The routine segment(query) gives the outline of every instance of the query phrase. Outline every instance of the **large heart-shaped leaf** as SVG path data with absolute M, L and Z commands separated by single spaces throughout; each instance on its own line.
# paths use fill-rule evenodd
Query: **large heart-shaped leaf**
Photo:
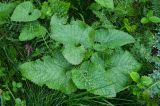
M 98 50 L 104 50 L 108 48 L 114 49 L 115 48 L 120 47 L 127 44 L 132 43 L 136 42 L 135 41 L 133 37 L 127 33 L 125 33 L 125 32 L 113 29 L 108 30 L 102 29 L 96 31 L 96 36 L 95 40 L 97 44 L 95 44 L 95 49 Z
M 84 46 L 86 48 L 88 48 L 92 46 L 93 42 L 93 41 L 92 37 L 94 36 L 93 29 L 82 22 L 80 21 L 73 21 L 69 24 L 64 25 L 63 23 L 60 23 L 65 21 L 61 19 L 58 20 L 57 17 L 53 16 L 51 20 L 51 30 L 52 30 L 51 34 L 51 38 L 59 42 L 64 44 L 65 45 L 75 45 L 75 46 L 80 44 Z
M 109 62 L 109 66 L 106 67 L 111 67 L 106 70 L 107 73 L 106 76 L 108 80 L 112 80 L 113 81 L 116 92 L 122 91 L 125 87 L 127 87 L 128 84 L 130 80 L 130 73 L 133 71 L 138 71 L 140 69 L 141 65 L 142 64 L 138 63 L 130 53 L 126 51 L 125 52 L 121 51 L 119 51 L 115 53 L 116 54 L 112 56 L 111 59 L 105 61 Z
M 63 53 L 64 56 L 68 61 L 69 62 L 74 65 L 77 65 L 81 63 L 84 57 L 84 53 L 86 49 L 88 49 L 92 48 L 94 41 L 94 30 L 92 28 L 80 21 L 73 21 L 69 24 L 66 24 L 66 19 L 58 18 L 57 16 L 53 16 L 51 20 L 51 38 L 61 43 L 65 46 L 65 50 L 64 48 Z
M 91 62 L 85 62 L 81 65 L 80 69 L 76 69 L 72 70 L 72 77 L 73 81 L 79 89 L 85 89 L 90 92 L 94 94 L 103 96 L 112 97 L 116 96 L 116 93 L 121 91 L 126 88 L 130 80 L 130 73 L 133 71 L 137 71 L 139 70 L 141 66 L 133 57 L 129 52 L 118 51 L 111 58 L 106 60 L 107 62 L 100 58 L 97 53 L 93 54 L 91 58 Z M 109 65 L 108 67 L 108 63 L 109 61 Z M 106 69 L 108 70 L 105 70 Z
M 116 93 L 111 79 L 110 81 L 107 79 L 106 72 L 103 66 L 99 64 L 95 64 L 88 62 L 86 62 L 82 64 L 80 69 L 76 69 L 72 70 L 72 78 L 74 82 L 79 89 L 85 89 L 89 92 L 94 94 L 108 97 L 115 97 L 116 95 Z
M 31 3 L 33 2 L 27 1 L 25 2 L 24 2 L 18 5 L 14 11 L 11 17 L 12 22 L 13 21 L 22 22 L 34 21 L 38 19 L 41 15 L 41 12 L 37 9 L 35 9 L 34 5 Z
M 85 48 L 83 46 L 77 47 L 70 45 L 66 45 L 64 51 L 63 49 L 63 54 L 65 58 L 66 58 L 68 62 L 74 65 L 77 65 L 81 63 L 84 58 Z
M 59 90 L 65 93 L 70 93 L 75 91 L 76 89 L 76 88 L 71 79 L 71 74 L 69 70 L 70 64 L 68 64 L 65 60 L 62 55 L 58 54 L 55 54 L 55 57 L 51 58 L 53 57 L 46 56 L 48 57 L 43 57 L 42 60 L 38 60 L 24 63 L 25 64 L 20 65 L 21 72 L 23 76 L 35 83 L 42 86 L 42 85 L 46 85 L 50 88 L 54 89 Z
M 30 23 L 29 23 L 26 25 L 25 26 L 22 30 L 20 34 L 19 39 L 21 41 L 25 41 L 34 39 L 36 37 L 41 37 L 45 35 L 47 31 L 45 27 L 41 26 L 38 22 L 32 22 Z

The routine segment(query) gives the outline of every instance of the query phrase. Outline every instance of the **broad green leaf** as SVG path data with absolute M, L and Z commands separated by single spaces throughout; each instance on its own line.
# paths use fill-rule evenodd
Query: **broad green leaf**
M 154 23 L 160 23 L 160 18 L 155 16 L 151 16 L 153 17 L 149 17 L 149 21 L 153 22 Z
M 85 49 L 83 46 L 77 47 L 69 45 L 65 46 L 65 47 L 63 51 L 63 54 L 65 58 L 66 58 L 68 62 L 74 65 L 78 65 L 79 64 L 83 61 L 84 57 Z
M 138 82 L 140 79 L 140 75 L 136 72 L 131 72 L 130 75 L 132 79 L 134 82 Z
M 22 30 L 20 34 L 19 39 L 21 41 L 25 41 L 34 39 L 36 37 L 41 37 L 45 35 L 47 31 L 45 27 L 41 26 L 38 22 L 32 22 L 30 23 L 29 23 L 26 25 L 25 26 Z
M 115 97 L 116 95 L 116 93 L 111 79 L 110 81 L 107 79 L 106 72 L 103 66 L 99 64 L 94 64 L 89 62 L 85 62 L 81 65 L 80 69 L 76 69 L 72 70 L 72 79 L 73 81 L 79 89 L 85 89 L 89 92 L 94 94 L 108 97 Z
M 63 54 L 65 58 L 66 58 L 68 62 L 74 65 L 78 65 L 79 64 L 83 61 L 85 50 L 88 49 L 92 48 L 92 46 L 94 42 L 94 30 L 92 28 L 80 21 L 73 21 L 69 24 L 66 24 L 66 19 L 62 18 L 58 18 L 58 17 L 54 15 L 51 20 L 51 38 L 63 44 L 65 48 L 63 51 Z
M 100 4 L 100 5 L 104 7 L 113 9 L 114 8 L 114 4 L 113 0 L 95 0 L 96 2 Z
M 107 76 L 106 76 L 108 80 L 112 80 L 115 88 L 116 92 L 119 92 L 126 88 L 127 86 L 130 81 L 130 73 L 134 71 L 138 71 L 140 69 L 141 65 L 142 64 L 138 63 L 130 53 L 126 51 L 125 52 L 121 51 L 120 52 L 118 51 L 119 52 L 115 53 L 116 54 L 112 56 L 110 60 L 106 60 L 110 62 L 109 66 L 106 67 L 111 67 L 106 70 L 107 74 Z
M 148 23 L 149 21 L 149 19 L 145 17 L 144 16 L 141 20 L 141 23 L 144 24 Z
M 105 65 L 105 61 L 99 57 L 98 53 L 96 52 L 93 54 L 92 55 L 90 59 L 93 63 L 98 64 L 100 64 L 104 66 Z
M 16 3 L 10 3 L 6 4 L 4 3 L 0 3 L 0 25 L 5 23 L 7 20 L 8 18 L 9 20 L 10 15 L 14 10 L 15 6 L 16 8 Z
M 59 18 L 58 16 L 54 15 L 53 15 L 51 19 L 50 26 L 51 24 L 51 31 L 54 31 L 54 27 L 63 25 L 67 23 L 67 18 L 65 17 Z
M 35 9 L 34 4 L 33 6 L 32 2 L 28 1 L 26 1 L 22 3 L 17 6 L 14 11 L 11 17 L 12 22 L 13 21 L 22 22 L 34 21 L 38 19 L 41 15 L 41 12 L 37 9 Z
M 73 45 L 77 46 L 78 45 L 82 45 L 86 48 L 88 48 L 92 47 L 93 44 L 94 32 L 92 28 L 80 21 L 73 21 L 69 24 L 63 25 L 65 24 L 63 24 L 65 21 L 63 19 L 59 19 L 59 21 L 54 15 L 51 20 L 51 38 L 65 45 Z M 64 22 L 62 23 L 60 22 Z
M 65 93 L 70 93 L 75 91 L 76 89 L 76 88 L 71 79 L 71 74 L 69 70 L 70 68 L 70 64 L 68 64 L 65 60 L 62 55 L 56 53 L 54 57 L 46 56 L 44 57 L 40 60 L 33 61 L 24 63 L 25 64 L 20 65 L 20 67 L 22 75 L 36 84 L 41 85 L 39 86 L 45 85 L 52 89 L 55 89 L 61 91 Z
M 125 32 L 113 29 L 107 30 L 109 31 L 102 29 L 96 31 L 96 36 L 95 40 L 97 43 L 95 45 L 95 49 L 98 50 L 104 50 L 108 48 L 109 48 L 113 49 L 130 43 L 134 43 L 134 41 L 135 41 L 133 37 L 127 33 L 125 33 Z

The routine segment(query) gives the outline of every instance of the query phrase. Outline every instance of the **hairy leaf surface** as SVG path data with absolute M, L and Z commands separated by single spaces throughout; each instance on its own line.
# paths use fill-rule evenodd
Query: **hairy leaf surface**
M 77 65 L 81 63 L 84 58 L 85 48 L 83 46 L 77 47 L 69 45 L 65 46 L 65 47 L 63 51 L 63 53 L 64 57 L 68 60 L 68 62 L 74 65 Z
M 128 84 L 130 80 L 130 76 L 129 74 L 134 71 L 138 71 L 141 67 L 141 64 L 137 62 L 134 58 L 129 52 L 125 51 L 126 52 L 120 51 L 121 52 L 117 51 L 119 52 L 115 53 L 116 54 L 112 56 L 110 60 L 108 60 L 110 63 L 108 67 L 111 67 L 106 70 L 107 74 L 107 76 L 106 76 L 108 80 L 112 80 L 115 88 L 116 92 L 122 91 L 125 87 L 127 87 Z
M 99 64 L 94 64 L 89 62 L 85 62 L 81 65 L 80 69 L 76 69 L 72 70 L 72 78 L 74 82 L 79 89 L 87 89 L 87 91 L 92 93 L 98 95 L 109 97 L 115 97 L 116 95 L 116 93 L 111 79 L 110 81 L 107 79 L 106 72 L 103 66 Z
M 86 48 L 91 47 L 93 43 L 92 38 L 92 36 L 95 35 L 91 32 L 93 32 L 93 29 L 82 22 L 80 21 L 72 21 L 72 23 L 64 25 L 64 24 L 60 22 L 66 22 L 63 20 L 59 20 L 55 19 L 55 18 L 53 15 L 51 22 L 51 29 L 52 31 L 51 38 L 59 42 L 64 44 L 64 45 L 68 44 L 72 45 L 76 45 L 80 44 L 84 46 Z M 55 22 L 56 21 L 58 22 Z
M 54 89 L 59 90 L 65 93 L 70 93 L 75 91 L 76 89 L 76 88 L 71 79 L 71 75 L 69 70 L 70 64 L 67 63 L 63 57 L 63 56 L 57 54 L 54 58 L 53 58 L 49 56 L 43 57 L 42 60 L 38 60 L 24 63 L 25 64 L 20 65 L 21 72 L 23 76 L 35 83 L 42 86 L 43 85 L 45 85 L 49 87 L 50 88 Z
M 96 40 L 97 44 L 95 44 L 95 49 L 98 50 L 104 50 L 108 48 L 114 49 L 115 48 L 120 47 L 127 44 L 132 43 L 134 43 L 135 40 L 134 39 L 132 36 L 122 31 L 117 30 L 113 29 L 107 30 L 109 31 L 102 29 L 96 31 L 96 35 L 95 42 Z
M 104 63 L 104 61 L 97 55 L 99 54 L 94 54 L 91 59 L 91 62 L 85 62 L 81 65 L 80 69 L 76 69 L 72 70 L 72 78 L 74 82 L 79 89 L 86 89 L 87 91 L 97 95 L 105 96 L 110 97 L 115 97 L 117 93 L 125 89 L 129 83 L 130 81 L 130 76 L 129 74 L 133 71 L 137 71 L 139 70 L 141 66 L 133 57 L 129 52 L 117 51 L 120 53 L 117 53 L 106 62 L 110 62 L 109 66 L 105 66 Z
M 65 24 L 66 22 L 66 20 L 64 19 L 59 19 L 55 16 L 53 16 L 51 22 L 51 38 L 63 44 L 65 48 L 63 51 L 63 54 L 64 56 L 68 61 L 69 62 L 74 65 L 77 65 L 81 63 L 84 57 L 85 50 L 88 49 L 92 48 L 94 41 L 94 30 L 92 28 L 80 21 L 73 21 L 69 24 Z

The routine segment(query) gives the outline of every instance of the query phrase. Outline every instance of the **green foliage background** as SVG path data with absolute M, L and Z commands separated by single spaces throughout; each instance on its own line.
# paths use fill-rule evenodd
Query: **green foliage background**
M 160 95 L 160 31 L 159 25 L 160 21 L 160 0 L 44 0 L 2 0 L 0 3 L 0 104 L 3 106 L 107 106 L 160 106 L 160 101 L 159 99 Z

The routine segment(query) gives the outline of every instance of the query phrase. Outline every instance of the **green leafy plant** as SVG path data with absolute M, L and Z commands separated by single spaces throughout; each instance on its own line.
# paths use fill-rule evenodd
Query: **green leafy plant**
M 137 28 L 137 26 L 135 25 L 131 25 L 131 24 L 127 18 L 126 17 L 123 21 L 124 25 L 124 28 L 129 32 L 135 32 Z
M 132 87 L 133 89 L 133 94 L 137 96 L 140 99 L 142 99 L 146 101 L 148 106 L 153 105 L 158 106 L 159 102 L 158 101 L 158 97 L 160 92 L 159 87 L 160 82 L 159 81 L 159 71 L 157 70 L 156 69 L 153 73 L 147 76 L 143 76 L 139 77 L 141 76 L 136 72 L 134 72 L 130 73 L 130 75 L 133 81 L 137 83 L 137 85 Z M 155 98 L 153 102 L 152 99 L 152 98 Z
M 141 19 L 141 23 L 145 24 L 149 22 L 158 23 L 160 22 L 160 18 L 156 16 L 153 15 L 153 11 L 151 10 L 147 13 L 146 17 L 145 17 Z
M 22 0 L 2 0 L 0 3 L 0 85 L 0 102 L 2 106 L 33 106 L 38 105 L 51 106 L 49 105 L 64 106 L 113 106 L 119 104 L 125 106 L 140 105 L 149 106 L 159 106 L 159 102 L 160 92 L 159 88 L 160 84 L 159 72 L 160 68 L 160 48 L 159 25 L 160 20 L 159 15 L 159 1 L 155 0 L 85 0 L 30 0 L 26 1 Z
M 132 56 L 129 52 L 121 50 L 114 54 L 109 58 L 106 54 L 102 54 L 110 59 L 106 60 L 101 57 L 101 54 L 109 49 L 113 49 L 113 52 L 117 50 L 116 48 L 120 47 L 126 44 L 133 43 L 135 39 L 130 35 L 122 31 L 116 30 L 104 30 L 106 29 L 95 30 L 91 27 L 78 20 L 70 22 L 70 24 L 65 24 L 67 23 L 65 19 L 60 19 L 54 15 L 51 20 L 51 38 L 56 41 L 64 45 L 61 49 L 57 49 L 56 52 L 58 52 L 61 58 L 58 58 L 58 55 L 54 54 L 54 58 L 50 57 L 45 57 L 41 60 L 34 61 L 25 63 L 19 66 L 22 71 L 22 75 L 28 79 L 39 85 L 43 85 L 44 84 L 51 88 L 59 90 L 63 92 L 68 93 L 74 92 L 77 88 L 81 89 L 85 89 L 90 92 L 94 94 L 110 97 L 115 97 L 117 92 L 122 91 L 126 87 L 129 80 L 129 73 L 133 71 L 137 71 L 140 69 L 140 65 Z M 91 56 L 86 59 L 85 54 L 90 51 L 92 51 Z M 122 78 L 122 82 L 115 78 L 118 77 Z M 115 73 L 119 73 L 117 77 L 113 77 Z M 37 78 L 33 76 L 38 75 Z M 98 64 L 102 62 L 104 64 Z M 77 67 L 79 64 L 80 68 Z M 119 64 L 121 64 L 119 68 Z M 47 67 L 49 68 L 42 68 Z M 42 79 L 44 80 L 39 80 Z

